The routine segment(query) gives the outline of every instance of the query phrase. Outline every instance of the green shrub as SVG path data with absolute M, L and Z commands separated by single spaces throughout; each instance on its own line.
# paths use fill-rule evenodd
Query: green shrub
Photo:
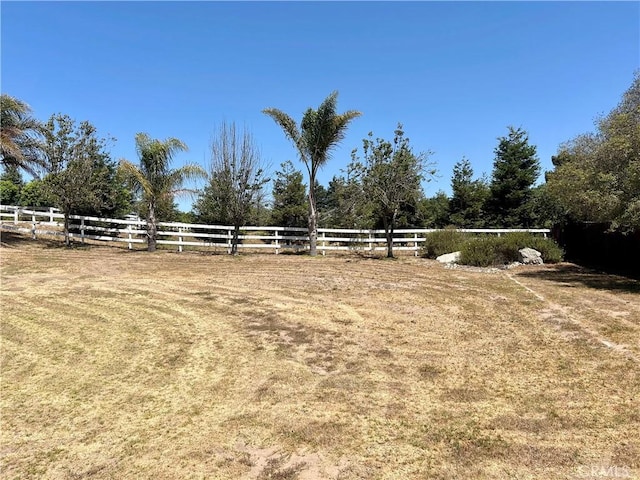
M 466 265 L 479 266 L 483 267 L 504 265 L 519 260 L 519 250 L 526 247 L 535 249 L 540 252 L 545 263 L 556 263 L 562 260 L 563 253 L 561 248 L 552 240 L 524 232 L 513 232 L 500 237 L 494 236 L 484 236 L 471 239 L 462 246 L 460 263 Z
M 541 252 L 543 260 L 547 263 L 558 263 L 562 261 L 564 257 L 564 252 L 560 246 L 552 239 L 546 238 L 536 237 L 536 242 L 533 247 L 531 247 Z
M 502 250 L 504 246 L 501 238 L 494 236 L 481 236 L 471 239 L 462 246 L 461 251 L 460 259 L 459 263 L 472 266 L 485 267 L 496 265 L 501 265 L 508 263 L 503 256 Z
M 502 237 L 506 244 L 508 249 L 515 252 L 515 258 L 511 261 L 517 261 L 518 257 L 518 250 L 525 248 L 532 248 L 540 252 L 545 263 L 557 263 L 563 260 L 563 252 L 558 244 L 552 239 L 525 232 L 515 232 L 506 234 Z
M 421 256 L 428 258 L 435 258 L 441 255 L 461 250 L 462 246 L 470 239 L 470 235 L 459 231 L 455 229 L 445 229 L 430 233 L 425 236 L 425 242 L 422 248 Z
M 554 240 L 526 232 L 518 232 L 508 233 L 499 237 L 494 234 L 476 236 L 453 229 L 445 229 L 427 234 L 422 249 L 422 257 L 435 258 L 440 255 L 457 251 L 461 251 L 460 263 L 465 265 L 482 266 L 499 266 L 518 261 L 519 257 L 518 251 L 523 248 L 532 248 L 540 252 L 545 263 L 556 263 L 563 260 L 563 251 Z

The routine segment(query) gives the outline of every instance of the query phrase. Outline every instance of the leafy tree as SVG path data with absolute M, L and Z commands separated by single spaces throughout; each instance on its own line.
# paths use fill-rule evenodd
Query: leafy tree
M 15 184 L 10 181 L 6 180 L 0 180 L 0 204 L 7 205 L 17 205 L 19 201 L 20 193 L 20 188 Z
M 51 206 L 54 202 L 49 193 L 45 181 L 38 179 L 34 179 L 24 185 L 20 192 L 18 204 L 29 207 L 42 207 Z
M 533 222 L 537 227 L 544 228 L 551 228 L 557 225 L 565 224 L 566 220 L 566 215 L 560 204 L 550 195 L 548 184 L 545 183 L 532 188 L 530 202 Z
M 370 206 L 365 205 L 362 187 L 357 174 L 354 170 L 354 165 L 349 165 L 346 175 L 334 176 L 330 182 L 327 191 L 328 199 L 326 209 L 326 226 L 333 228 L 366 228 L 370 223 L 370 212 L 366 209 Z
M 484 179 L 473 179 L 473 170 L 471 164 L 468 159 L 464 158 L 454 165 L 451 186 L 452 184 L 452 196 L 449 207 L 450 217 L 450 223 L 462 228 L 479 228 L 484 226 L 485 222 L 483 218 L 483 213 L 484 205 L 489 195 L 489 189 L 487 183 Z
M 265 176 L 260 154 L 250 134 L 246 131 L 239 133 L 234 123 L 228 126 L 225 122 L 220 128 L 212 143 L 211 150 L 211 164 L 210 181 L 197 203 L 195 208 L 202 219 L 207 220 L 211 223 L 217 223 L 230 224 L 234 226 L 234 230 L 231 253 L 237 256 L 239 232 L 240 227 L 246 224 L 260 196 L 259 195 L 264 185 L 268 180 Z
M 379 138 L 374 141 L 372 132 L 368 138 L 363 140 L 363 159 L 358 158 L 355 150 L 352 154 L 352 162 L 354 170 L 358 172 L 366 200 L 372 207 L 374 214 L 381 222 L 385 231 L 387 242 L 387 257 L 393 257 L 393 233 L 400 213 L 403 206 L 417 203 L 422 196 L 421 180 L 429 179 L 425 175 L 433 175 L 435 172 L 427 161 L 429 153 L 414 154 L 400 123 L 394 133 L 393 143 Z
M 344 138 L 349 122 L 362 114 L 356 111 L 350 111 L 340 114 L 336 113 L 336 108 L 338 92 L 334 90 L 321 104 L 317 110 L 310 108 L 304 113 L 299 129 L 294 120 L 287 114 L 275 108 L 267 108 L 262 112 L 273 118 L 280 126 L 286 135 L 294 144 L 301 159 L 307 168 L 309 174 L 308 203 L 309 207 L 308 226 L 310 245 L 310 255 L 315 256 L 317 243 L 317 204 L 315 194 L 316 176 L 318 169 L 324 165 L 330 157 L 331 150 Z
M 637 72 L 629 89 L 624 93 L 620 103 L 607 115 L 597 120 L 595 133 L 583 134 L 560 146 L 558 154 L 552 158 L 555 167 L 554 171 L 547 173 L 547 187 L 551 196 L 572 220 L 608 223 L 613 230 L 627 232 L 640 229 L 640 72 Z
M 0 203 L 7 205 L 16 205 L 19 203 L 20 193 L 24 183 L 19 170 L 17 166 L 13 165 L 8 165 L 3 168 L 4 172 L 0 176 Z
M 105 150 L 107 143 L 106 139 L 98 137 L 94 126 L 87 121 L 82 121 L 78 125 L 67 115 L 56 114 L 45 124 L 43 153 L 49 173 L 43 181 L 49 196 L 64 215 L 64 223 L 65 245 L 70 245 L 69 230 L 69 215 L 86 213 L 101 214 L 107 211 L 114 211 L 118 209 L 117 200 L 118 194 L 113 192 L 119 188 L 115 184 L 115 168 Z
M 417 228 L 422 225 L 423 219 L 421 205 L 425 197 L 424 193 L 421 189 L 415 198 L 408 202 L 402 204 L 399 211 L 396 222 L 396 228 Z M 383 228 L 383 223 L 379 218 L 375 228 Z
M 127 180 L 124 174 L 118 167 L 117 163 L 108 157 L 96 158 L 91 179 L 91 183 L 94 187 L 97 200 L 94 204 L 90 204 L 81 206 L 73 212 L 78 215 L 99 216 L 111 218 L 120 218 L 131 212 L 134 205 L 132 192 L 127 185 Z
M 135 138 L 140 163 L 138 167 L 125 159 L 121 160 L 120 167 L 129 180 L 134 190 L 146 205 L 147 233 L 148 251 L 153 252 L 157 249 L 158 206 L 165 202 L 172 202 L 175 195 L 193 191 L 183 188 L 183 184 L 188 180 L 206 177 L 206 173 L 198 164 L 188 164 L 176 169 L 169 168 L 175 153 L 188 150 L 186 144 L 175 138 L 169 138 L 163 141 L 149 137 L 146 133 L 138 133 Z
M 198 222 L 198 219 L 196 214 L 192 211 L 186 212 L 179 210 L 177 210 L 174 221 L 182 223 L 187 223 L 194 224 Z
M 273 182 L 273 204 L 271 214 L 271 220 L 274 225 L 289 227 L 301 227 L 305 226 L 308 209 L 306 194 L 306 186 L 303 182 L 303 175 L 301 171 L 295 169 L 291 161 L 287 161 L 281 164 L 281 170 L 276 173 L 276 177 Z
M 422 199 L 418 205 L 419 215 L 422 219 L 422 225 L 426 228 L 436 228 L 440 229 L 446 227 L 451 223 L 449 217 L 449 210 L 450 200 L 444 191 L 438 191 L 435 196 Z
M 488 209 L 492 217 L 492 222 L 495 226 L 510 227 L 529 227 L 533 226 L 530 200 L 532 187 L 540 173 L 540 166 L 535 146 L 529 144 L 528 133 L 520 128 L 508 127 L 509 132 L 507 136 L 498 138 L 499 143 L 495 150 L 495 157 L 488 201 Z
M 44 167 L 43 160 L 41 156 L 43 124 L 31 116 L 31 108 L 24 102 L 6 94 L 0 94 L 0 160 L 4 167 L 14 166 L 38 177 L 38 172 Z

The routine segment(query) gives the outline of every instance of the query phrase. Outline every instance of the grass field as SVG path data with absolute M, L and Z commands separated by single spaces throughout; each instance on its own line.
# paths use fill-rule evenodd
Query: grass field
M 118 478 L 189 479 L 537 479 L 638 478 L 640 466 L 640 282 L 588 272 L 569 264 L 496 271 L 446 269 L 433 261 L 407 257 L 392 261 L 351 256 L 244 255 L 236 258 L 220 255 L 133 252 L 103 247 L 64 249 L 57 243 L 41 243 L 4 235 L 1 254 L 1 478 L 99 479 Z

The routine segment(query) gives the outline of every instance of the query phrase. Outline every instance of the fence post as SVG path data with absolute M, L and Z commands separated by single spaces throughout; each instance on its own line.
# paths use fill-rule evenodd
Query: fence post
M 32 239 L 35 240 L 36 238 L 36 217 L 34 213 L 32 215 Z
M 276 229 L 274 230 L 275 240 L 275 254 L 278 255 L 279 253 L 279 245 L 278 230 Z
M 50 223 L 53 223 L 54 221 L 53 213 L 54 207 L 49 207 Z
M 227 252 L 230 256 L 232 249 L 232 231 L 230 230 L 228 230 L 228 241 L 227 243 L 228 247 Z
M 325 246 L 326 246 L 325 240 L 326 234 L 325 232 L 322 232 L 322 245 L 321 249 L 322 251 L 322 255 L 325 256 L 326 254 Z
M 373 251 L 373 247 L 372 236 L 371 230 L 369 230 L 368 238 L 369 240 L 369 250 L 372 251 Z
M 180 253 L 183 251 L 183 245 L 182 247 L 183 238 L 181 234 L 182 234 L 182 227 L 179 227 L 178 230 L 179 235 L 178 239 L 179 243 L 178 250 Z
M 81 220 L 81 243 L 84 244 L 85 242 L 85 220 L 83 217 Z
M 14 224 L 17 224 L 19 219 L 19 214 L 20 208 L 16 208 L 14 211 Z
M 132 224 L 128 224 L 127 228 L 128 232 L 128 249 L 131 250 L 132 248 L 132 235 L 131 230 L 132 232 Z
M 419 250 L 418 246 L 418 242 L 417 237 L 418 239 L 418 234 L 416 233 L 414 233 L 414 246 L 415 250 L 414 252 L 414 256 L 416 257 L 420 256 L 418 254 Z

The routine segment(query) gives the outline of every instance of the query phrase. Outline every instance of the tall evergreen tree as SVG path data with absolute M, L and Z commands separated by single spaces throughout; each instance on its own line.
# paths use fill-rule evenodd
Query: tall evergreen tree
M 479 228 L 485 225 L 484 212 L 484 205 L 489 194 L 489 189 L 487 183 L 482 179 L 473 179 L 473 170 L 471 164 L 468 159 L 464 158 L 454 165 L 452 180 L 452 196 L 449 207 L 450 215 L 450 222 L 454 225 L 463 228 Z
M 498 227 L 533 227 L 532 220 L 531 190 L 540 173 L 540 165 L 535 146 L 530 144 L 527 132 L 520 128 L 510 127 L 507 137 L 499 137 L 499 143 L 495 150 L 495 157 L 490 188 L 490 196 L 487 203 L 492 225 Z
M 444 191 L 439 190 L 435 196 L 421 199 L 418 205 L 419 216 L 421 219 L 421 226 L 425 228 L 444 228 L 451 224 L 449 216 L 449 210 L 450 200 Z
M 301 171 L 295 169 L 291 161 L 286 161 L 281 164 L 281 170 L 276 173 L 276 177 L 273 182 L 273 204 L 271 214 L 271 221 L 274 225 L 288 227 L 304 227 L 307 221 L 307 216 L 308 208 L 306 194 L 306 187 L 303 181 L 303 175 Z

